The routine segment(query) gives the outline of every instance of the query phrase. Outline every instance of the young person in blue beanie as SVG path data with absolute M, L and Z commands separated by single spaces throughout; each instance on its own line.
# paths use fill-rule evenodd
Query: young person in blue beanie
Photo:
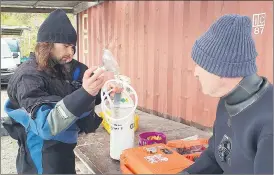
M 63 10 L 57 9 L 51 13 L 39 28 L 35 50 L 35 54 L 32 54 L 30 59 L 21 65 L 10 80 L 7 91 L 9 98 L 4 108 L 10 119 L 3 124 L 11 136 L 18 141 L 19 148 L 16 162 L 17 172 L 20 174 L 76 174 L 75 169 L 75 156 L 73 151 L 77 143 L 78 134 L 81 130 L 86 133 L 94 132 L 101 123 L 102 119 L 94 112 L 94 107 L 101 102 L 99 91 L 106 80 L 104 71 L 101 70 L 91 75 L 95 68 L 88 69 L 87 66 L 73 59 L 77 38 L 76 32 L 67 16 Z
M 199 80 L 201 84 L 203 93 L 212 97 L 216 97 L 220 99 L 217 109 L 216 118 L 213 128 L 213 135 L 210 139 L 209 146 L 196 161 L 195 163 L 183 171 L 182 174 L 273 174 L 273 85 L 264 77 L 257 75 L 256 59 L 257 55 L 254 41 L 252 38 L 252 22 L 247 16 L 233 15 L 224 15 L 215 22 L 195 43 L 192 52 L 192 58 L 196 64 L 195 71 L 195 75 Z

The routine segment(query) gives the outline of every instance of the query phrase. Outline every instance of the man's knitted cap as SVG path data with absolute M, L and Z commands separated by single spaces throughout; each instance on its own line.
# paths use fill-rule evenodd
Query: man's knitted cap
M 257 54 L 254 41 L 252 37 L 252 23 L 249 17 L 245 16 L 237 15 L 225 15 L 220 18 L 209 28 L 207 32 L 202 35 L 195 43 L 192 50 L 192 57 L 195 62 L 201 67 L 207 71 L 221 77 L 244 77 L 252 74 L 257 72 L 256 61 Z
M 60 9 L 58 9 L 54 11 L 50 13 L 50 14 L 42 24 L 39 29 L 37 38 L 37 42 L 45 42 L 58 43 L 71 44 L 76 45 L 77 38 L 77 34 L 68 17 L 64 11 Z

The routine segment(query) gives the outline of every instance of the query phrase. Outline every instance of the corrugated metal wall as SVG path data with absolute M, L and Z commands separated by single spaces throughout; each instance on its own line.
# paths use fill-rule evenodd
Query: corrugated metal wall
M 194 64 L 191 58 L 191 49 L 195 40 L 219 17 L 224 14 L 235 13 L 250 16 L 254 21 L 254 26 L 253 30 L 257 48 L 259 55 L 258 57 L 259 73 L 269 78 L 272 83 L 273 75 L 273 55 L 272 51 L 273 45 L 273 17 L 272 1 L 255 1 L 251 2 L 245 1 L 240 2 L 232 1 L 165 1 L 134 1 L 114 1 L 110 2 L 106 2 L 82 12 L 78 15 L 79 19 L 79 60 L 90 66 L 101 64 L 102 49 L 110 43 L 115 44 L 111 48 L 121 67 L 121 73 L 130 77 L 132 81 L 133 86 L 137 91 L 140 99 L 139 106 L 149 110 L 175 117 L 184 121 L 193 122 L 205 126 L 212 126 L 215 116 L 217 99 L 213 99 L 202 94 L 198 82 L 193 76 Z

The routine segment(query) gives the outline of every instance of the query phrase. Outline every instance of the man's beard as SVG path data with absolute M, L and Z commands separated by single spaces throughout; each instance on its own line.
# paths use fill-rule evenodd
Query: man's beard
M 58 64 L 62 65 L 69 64 L 72 62 L 70 61 L 71 62 L 66 62 L 66 61 L 61 59 L 54 56 L 50 56 L 52 57 L 50 58 L 52 63 L 53 63 L 54 67 L 57 63 Z
M 60 59 L 59 59 L 56 57 L 51 57 L 52 61 L 53 61 L 54 65 L 59 64 L 61 65 L 66 64 L 65 62 Z
M 51 56 L 50 60 L 49 61 L 49 66 L 53 68 L 57 66 L 59 67 L 63 67 L 63 70 L 67 72 L 70 72 L 71 71 L 72 61 L 71 61 L 67 63 L 64 61 L 60 59 L 59 59 L 56 57 Z

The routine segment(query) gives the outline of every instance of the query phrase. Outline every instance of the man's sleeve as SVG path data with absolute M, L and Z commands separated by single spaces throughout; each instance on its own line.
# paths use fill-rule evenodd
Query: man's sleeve
M 24 108 L 29 115 L 20 118 L 20 115 L 10 115 L 14 120 L 18 122 L 25 122 L 26 129 L 31 129 L 35 133 L 45 139 L 50 139 L 54 136 L 65 130 L 73 124 L 78 119 L 89 115 L 92 109 L 92 104 L 96 98 L 92 96 L 82 88 L 75 91 L 71 94 L 63 98 L 57 96 L 51 95 L 47 93 L 45 83 L 41 77 L 34 76 L 30 75 L 24 75 L 21 80 L 18 84 L 17 91 L 17 99 L 20 107 Z
M 273 120 L 270 122 L 269 122 L 268 126 L 264 127 L 261 132 L 261 137 L 259 137 L 259 140 L 257 146 L 257 151 L 255 156 L 254 165 L 254 174 L 272 174 L 274 173 L 273 170 L 273 124 L 272 126 Z
M 222 174 L 223 172 L 223 171 L 220 167 L 215 158 L 214 153 L 215 148 L 214 147 L 214 127 L 213 130 L 213 134 L 209 140 L 209 144 L 208 148 L 204 151 L 198 159 L 197 158 L 194 164 L 184 170 L 181 174 L 188 174 L 186 173 L 193 174 Z
M 102 117 L 101 119 L 95 112 L 94 110 L 95 105 L 99 105 L 101 103 L 100 92 L 99 90 L 99 92 L 96 96 L 95 103 L 91 112 L 87 117 L 77 120 L 76 123 L 80 130 L 80 134 L 81 132 L 85 132 L 86 134 L 94 132 L 100 125 L 102 121 Z M 79 71 L 79 76 L 75 76 L 73 78 L 75 81 L 75 79 L 81 82 L 82 83 L 84 72 L 89 68 L 84 64 L 75 60 L 75 71 Z M 75 72 L 74 71 L 74 76 L 75 74 Z

